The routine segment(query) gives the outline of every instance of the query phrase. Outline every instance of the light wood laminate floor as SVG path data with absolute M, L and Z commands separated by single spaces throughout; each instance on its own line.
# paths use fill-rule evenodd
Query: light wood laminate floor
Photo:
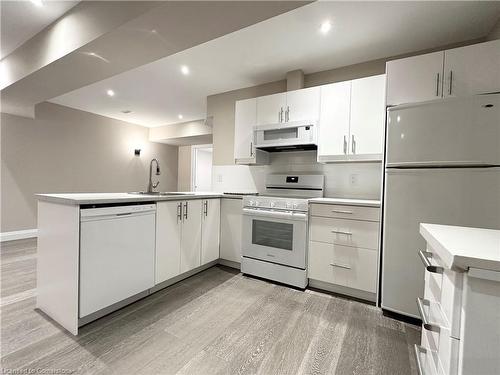
M 32 241 L 19 241 L 2 246 L 1 254 L 1 343 L 2 365 L 3 370 L 27 369 L 44 369 L 46 373 L 151 374 L 416 374 L 412 347 L 419 339 L 419 328 L 382 316 L 379 309 L 365 304 L 308 290 L 304 292 L 245 276 L 229 268 L 213 267 L 83 327 L 79 336 L 75 337 L 60 328 L 46 316 L 35 309 L 36 242 Z

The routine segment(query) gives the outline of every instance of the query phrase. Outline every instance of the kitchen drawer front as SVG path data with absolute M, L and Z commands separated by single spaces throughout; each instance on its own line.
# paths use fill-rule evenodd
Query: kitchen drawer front
M 377 252 L 367 249 L 362 249 L 322 242 L 310 241 L 309 252 L 309 256 L 308 277 L 313 279 L 373 293 L 376 293 L 377 263 Z
M 363 248 L 377 250 L 378 248 L 379 222 L 351 220 L 319 217 L 312 217 L 310 221 L 310 240 L 336 244 L 346 246 Z
M 442 273 L 435 273 L 425 270 L 425 284 L 424 295 L 427 300 L 437 302 L 441 305 L 441 309 L 447 322 L 447 327 L 450 331 L 450 336 L 456 338 L 460 338 L 460 322 L 462 306 L 463 273 L 453 271 L 442 266 L 442 262 L 432 248 L 428 247 L 427 252 L 432 253 L 432 257 L 428 258 L 433 265 L 442 267 Z
M 380 208 L 357 206 L 336 205 L 324 204 L 311 204 L 311 215 L 314 216 L 326 217 L 357 220 L 380 221 Z
M 454 375 L 458 374 L 458 365 L 459 345 L 460 341 L 449 336 L 449 330 L 444 330 L 440 332 L 434 332 L 427 330 L 422 326 L 422 334 L 421 345 L 432 353 L 428 358 L 433 362 L 432 366 L 436 371 L 437 374 L 450 375 Z

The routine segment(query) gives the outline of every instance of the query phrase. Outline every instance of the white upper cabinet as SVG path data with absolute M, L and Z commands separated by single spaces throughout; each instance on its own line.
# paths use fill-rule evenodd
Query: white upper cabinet
M 382 159 L 383 149 L 383 134 L 385 114 L 385 75 L 379 75 L 370 77 L 327 85 L 321 87 L 321 102 L 317 158 L 319 162 L 354 161 L 362 160 L 367 161 L 377 161 Z
M 462 47 L 444 51 L 444 79 L 443 96 L 463 96 L 496 92 L 500 91 L 500 40 L 493 40 L 493 41 Z
M 313 120 L 315 121 L 319 118 L 320 98 L 320 87 L 313 87 L 311 88 L 290 91 L 286 93 L 286 107 L 284 115 L 284 122 Z
M 286 93 L 279 93 L 277 94 L 270 95 L 259 97 L 257 99 L 257 124 L 259 125 L 274 124 L 284 122 L 285 111 L 286 103 Z
M 387 75 L 387 105 L 391 106 L 400 104 L 420 102 L 449 97 L 455 97 L 500 92 L 500 40 L 486 42 L 472 45 L 388 62 L 386 71 Z
M 234 151 L 234 157 L 236 161 L 243 159 L 250 159 L 254 157 L 253 140 L 253 128 L 256 123 L 256 117 L 257 99 L 254 98 L 245 100 L 237 101 L 235 105 L 235 128 Z
M 201 264 L 206 264 L 212 261 L 219 259 L 219 249 L 220 227 L 220 199 L 209 199 L 203 200 L 202 207 L 202 230 L 201 253 Z
M 382 159 L 383 147 L 383 132 L 385 120 L 385 75 L 375 76 L 351 81 L 350 131 L 349 152 L 351 159 Z
M 321 105 L 318 141 L 318 161 L 347 160 L 349 132 L 350 111 L 351 89 L 351 82 L 347 81 L 326 85 L 321 87 Z
M 386 68 L 387 80 L 387 105 L 394 105 L 424 101 L 436 99 L 442 97 L 443 81 L 443 67 L 444 51 L 401 59 L 387 62 Z

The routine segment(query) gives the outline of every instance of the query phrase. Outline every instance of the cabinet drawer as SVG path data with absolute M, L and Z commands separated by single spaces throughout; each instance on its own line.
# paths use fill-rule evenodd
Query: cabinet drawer
M 463 273 L 453 271 L 442 266 L 442 262 L 432 248 L 428 247 L 427 251 L 432 254 L 429 261 L 434 265 L 442 267 L 442 273 L 435 273 L 425 270 L 425 284 L 424 295 L 426 299 L 439 303 L 450 332 L 450 336 L 456 338 L 460 338 L 460 324 L 463 281 Z
M 374 293 L 376 290 L 377 266 L 377 252 L 371 250 L 354 248 L 340 245 L 311 241 L 309 248 L 309 256 L 308 277 L 314 279 L 356 289 Z
M 340 219 L 334 218 L 316 217 L 312 217 L 310 223 L 310 240 L 336 244 L 346 246 L 363 248 L 377 250 L 378 246 L 379 223 L 377 222 Z
M 431 353 L 429 359 L 433 362 L 431 367 L 435 369 L 437 374 L 450 375 L 458 374 L 458 364 L 459 346 L 460 340 L 450 337 L 448 330 L 444 330 L 439 333 L 429 331 L 422 327 L 422 334 L 421 345 Z
M 358 220 L 379 221 L 380 209 L 372 207 L 352 206 L 339 205 L 319 204 L 311 204 L 311 215 L 316 216 L 336 218 L 351 219 Z

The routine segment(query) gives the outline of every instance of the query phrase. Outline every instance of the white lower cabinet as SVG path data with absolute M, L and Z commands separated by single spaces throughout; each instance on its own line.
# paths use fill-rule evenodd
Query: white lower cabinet
M 241 263 L 241 247 L 242 225 L 242 199 L 233 199 L 225 198 L 221 199 L 220 232 L 220 258 L 232 262 Z
M 202 201 L 202 225 L 201 258 L 201 263 L 205 264 L 219 259 L 220 225 L 220 199 L 208 199 Z
M 158 284 L 217 259 L 219 255 L 219 227 L 220 223 L 219 206 L 219 199 L 211 199 L 205 200 L 195 199 L 183 201 L 163 201 L 157 202 L 156 239 L 156 260 L 155 283 Z
M 373 214 L 373 210 L 379 212 L 378 208 L 357 207 L 321 204 L 313 204 L 310 211 L 311 215 L 309 227 L 309 237 L 308 278 L 314 287 L 314 281 L 329 284 L 331 288 L 340 287 L 334 291 L 348 294 L 352 291 L 353 296 L 375 300 L 378 270 L 377 264 L 379 241 L 379 214 Z M 346 214 L 350 215 L 350 219 L 343 219 Z M 366 220 L 367 216 L 372 220 Z

